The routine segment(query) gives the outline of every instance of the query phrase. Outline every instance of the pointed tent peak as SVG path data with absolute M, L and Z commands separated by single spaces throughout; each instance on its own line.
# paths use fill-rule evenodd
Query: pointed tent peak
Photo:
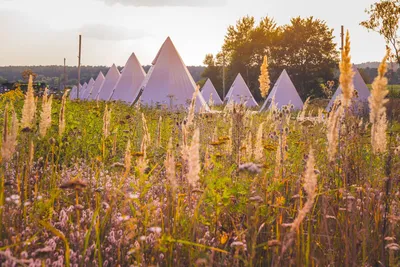
M 103 77 L 105 77 L 103 73 L 101 72 L 103 71 L 100 71 L 96 79 L 96 80 L 100 78 L 101 77 L 105 78 Z
M 218 105 L 222 105 L 223 103 L 211 80 L 208 78 L 206 82 L 203 86 L 201 92 L 202 95 L 205 101 L 210 102 L 208 101 L 212 98 L 214 104 Z
M 90 82 L 94 82 L 95 81 L 92 77 L 89 82 L 90 84 Z
M 110 75 L 112 76 L 116 76 L 120 75 L 120 73 L 117 68 L 115 64 L 113 64 L 108 71 L 106 75 L 106 78 L 110 76 Z
M 152 61 L 152 65 L 155 65 L 159 57 L 159 56 L 163 50 L 167 50 L 169 51 L 171 49 L 175 50 L 177 53 L 177 51 L 170 37 L 168 36 L 159 50 L 154 60 Z
M 121 76 L 124 71 L 133 72 L 140 72 L 140 75 L 144 74 L 145 76 L 145 72 L 137 57 L 135 53 L 133 52 L 128 59 L 124 67 L 121 72 Z
M 245 101 L 247 106 L 250 107 L 257 107 L 258 105 L 245 81 L 240 73 L 238 73 L 228 92 L 224 101 L 228 101 L 228 102 L 232 101 L 238 103 Z

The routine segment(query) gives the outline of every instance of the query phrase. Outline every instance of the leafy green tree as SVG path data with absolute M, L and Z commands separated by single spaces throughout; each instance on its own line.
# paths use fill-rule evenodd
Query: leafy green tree
M 283 26 L 281 35 L 279 48 L 276 57 L 276 65 L 280 70 L 285 68 L 291 77 L 300 95 L 304 99 L 310 95 L 317 96 L 322 96 L 322 92 L 320 84 L 334 79 L 334 72 L 337 67 L 338 59 L 338 53 L 336 49 L 336 45 L 333 41 L 333 29 L 330 29 L 324 21 L 311 17 L 305 18 L 297 17 L 291 19 L 290 24 Z
M 365 11 L 369 15 L 369 19 L 360 23 L 360 25 L 364 26 L 366 29 L 374 31 L 378 33 L 383 36 L 387 44 L 392 48 L 394 52 L 394 56 L 398 64 L 400 64 L 400 38 L 399 34 L 400 18 L 400 0 L 383 0 L 370 6 L 370 8 Z

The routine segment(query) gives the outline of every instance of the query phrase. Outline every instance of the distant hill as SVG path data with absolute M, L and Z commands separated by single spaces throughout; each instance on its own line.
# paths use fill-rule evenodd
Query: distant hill
M 365 68 L 377 69 L 379 66 L 380 62 L 364 62 L 366 63 L 354 64 L 358 67 L 356 68 L 360 68 L 367 69 Z M 396 71 L 399 69 L 399 65 L 395 63 L 390 63 L 389 65 L 388 63 L 388 68 L 393 70 Z
M 23 79 L 22 78 L 21 74 L 25 69 L 30 69 L 38 75 L 36 79 L 37 82 L 44 82 L 49 85 L 53 88 L 59 88 L 61 84 L 63 84 L 64 79 L 63 76 L 64 71 L 64 67 L 59 65 L 52 65 L 50 66 L 8 66 L 0 67 L 0 84 L 7 82 L 15 82 Z M 105 75 L 110 67 L 104 66 L 81 66 L 81 83 L 88 82 L 91 77 L 95 79 L 100 71 Z M 67 85 L 76 85 L 78 77 L 77 76 L 77 67 L 66 66 L 67 80 Z M 188 69 L 192 76 L 196 83 L 202 79 L 201 75 L 206 67 L 200 66 L 188 66 Z M 150 69 L 150 64 L 144 67 L 146 72 Z M 118 69 L 120 70 L 124 67 L 120 66 L 119 65 Z

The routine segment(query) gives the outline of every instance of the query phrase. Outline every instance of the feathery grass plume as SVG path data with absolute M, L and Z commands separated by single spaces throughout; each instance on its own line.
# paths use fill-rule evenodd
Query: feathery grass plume
M 253 155 L 253 152 L 252 133 L 249 129 L 246 140 L 246 156 L 249 161 L 250 161 Z
M 33 140 L 31 140 L 29 150 L 29 167 L 31 168 L 33 167 L 34 153 L 34 144 Z
M 353 82 L 354 72 L 352 68 L 350 52 L 350 38 L 349 31 L 347 31 L 346 36 L 345 44 L 343 49 L 342 58 L 339 66 L 340 70 L 340 79 L 339 77 L 341 87 L 342 89 L 342 103 L 345 108 L 350 106 L 351 100 L 354 94 L 354 86 Z
M 47 131 L 51 125 L 51 111 L 53 95 L 51 95 L 48 99 L 48 88 L 46 87 L 43 97 L 42 103 L 42 107 L 41 116 L 40 114 L 41 119 L 39 123 L 39 133 L 41 137 L 47 136 L 46 135 Z
M 12 158 L 15 152 L 17 143 L 18 126 L 18 122 L 15 111 L 13 108 L 11 122 L 11 130 L 9 127 L 8 123 L 9 119 L 8 112 L 8 106 L 7 104 L 5 109 L 4 116 L 4 122 L 3 137 L 1 151 L 2 160 L 7 162 L 8 161 Z
M 22 116 L 21 123 L 23 128 L 31 128 L 33 125 L 36 111 L 36 107 L 34 94 L 33 83 L 33 79 L 31 75 L 30 74 L 28 84 L 28 88 L 26 93 L 23 107 L 22 112 Z
M 109 109 L 107 104 L 106 104 L 103 117 L 103 132 L 104 138 L 106 138 L 110 135 L 110 131 L 111 115 L 111 108 Z
M 147 155 L 147 147 L 148 143 L 146 135 L 145 134 L 142 138 L 141 147 L 141 156 L 137 158 L 136 163 L 139 172 L 143 174 L 148 166 Z
M 268 62 L 267 57 L 265 54 L 263 61 L 263 62 L 260 68 L 260 74 L 259 79 L 261 96 L 264 98 L 267 96 L 270 88 L 270 81 L 268 69 Z
M 200 147 L 200 132 L 198 128 L 194 131 L 194 133 L 193 138 L 189 149 L 188 168 L 188 172 L 187 177 L 189 184 L 193 186 L 191 187 L 196 187 L 197 183 L 199 179 L 200 167 L 200 155 L 199 151 Z
M 65 118 L 66 106 L 67 97 L 69 90 L 65 90 L 64 94 L 63 94 L 61 106 L 59 117 L 59 136 L 62 136 L 65 130 L 66 124 Z
M 297 121 L 304 121 L 304 120 L 306 116 L 306 111 L 308 107 L 310 101 L 310 97 L 308 97 L 304 103 L 303 107 L 301 111 L 298 115 L 297 117 Z
M 193 94 L 192 99 L 190 104 L 189 109 L 188 115 L 186 121 L 186 126 L 189 130 L 189 127 L 193 124 L 194 120 L 195 109 L 195 105 L 198 93 L 199 93 L 200 88 L 201 87 L 197 86 L 194 93 Z
M 325 111 L 321 108 L 318 109 L 318 114 L 317 121 L 318 123 L 322 123 L 325 121 L 324 118 L 323 112 Z
M 385 75 L 387 71 L 387 67 L 386 62 L 389 56 L 390 51 L 387 50 L 386 54 L 378 68 L 378 75 L 372 84 L 372 89 L 371 94 L 368 100 L 370 109 L 370 122 L 372 123 L 371 132 L 371 140 L 372 148 L 374 153 L 384 153 L 387 149 L 387 139 L 386 135 L 387 125 L 386 110 L 385 105 L 389 100 L 385 99 L 389 92 L 387 85 L 388 81 Z
M 317 175 L 315 169 L 315 162 L 314 153 L 311 147 L 309 153 L 305 171 L 304 176 L 304 183 L 303 187 L 307 195 L 307 199 L 306 202 L 291 225 L 290 231 L 285 238 L 283 243 L 281 253 L 281 257 L 285 252 L 293 243 L 295 238 L 294 238 L 301 224 L 305 217 L 311 210 L 314 204 L 315 199 L 316 195 L 317 183 Z
M 166 169 L 166 176 L 170 184 L 173 191 L 173 192 L 176 190 L 177 186 L 176 176 L 175 165 L 175 158 L 173 150 L 172 139 L 172 137 L 171 137 L 168 144 L 168 148 L 165 161 L 164 160 L 164 164 Z
M 336 156 L 339 138 L 339 127 L 341 127 L 340 122 L 341 117 L 343 113 L 343 106 L 341 105 L 341 101 L 342 95 L 335 100 L 334 104 L 327 120 L 327 131 L 328 151 L 328 155 L 329 161 L 334 161 Z
M 264 122 L 260 124 L 257 133 L 255 148 L 255 151 L 254 156 L 255 154 L 255 159 L 257 162 L 261 162 L 262 161 L 264 156 L 263 143 L 262 144 L 263 138 L 263 132 Z
M 127 145 L 125 151 L 124 163 L 125 169 L 125 175 L 126 177 L 129 173 L 131 168 L 131 143 L 130 138 L 127 143 Z
M 157 147 L 160 147 L 161 145 L 161 130 L 162 118 L 160 115 L 157 128 Z
M 146 147 L 151 141 L 151 137 L 148 129 L 147 122 L 147 121 L 144 114 L 142 112 L 142 126 L 144 139 L 146 143 Z
M 211 109 L 214 105 L 213 96 L 212 98 L 212 94 L 211 92 L 209 99 L 208 104 Z

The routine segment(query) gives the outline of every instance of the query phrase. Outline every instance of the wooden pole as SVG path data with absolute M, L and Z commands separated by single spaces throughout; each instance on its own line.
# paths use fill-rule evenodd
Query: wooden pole
M 225 53 L 223 53 L 223 102 L 225 99 Z
M 64 58 L 64 89 L 65 91 L 67 81 L 66 74 L 66 58 Z
M 343 55 L 344 43 L 344 27 L 345 26 L 341 25 L 341 36 L 340 34 L 341 38 L 341 49 L 340 47 L 341 52 L 341 56 Z
M 79 46 L 78 63 L 78 82 L 77 89 L 78 87 L 77 94 L 77 98 L 79 98 L 80 86 L 80 79 L 81 63 L 81 37 L 83 36 L 79 35 Z

